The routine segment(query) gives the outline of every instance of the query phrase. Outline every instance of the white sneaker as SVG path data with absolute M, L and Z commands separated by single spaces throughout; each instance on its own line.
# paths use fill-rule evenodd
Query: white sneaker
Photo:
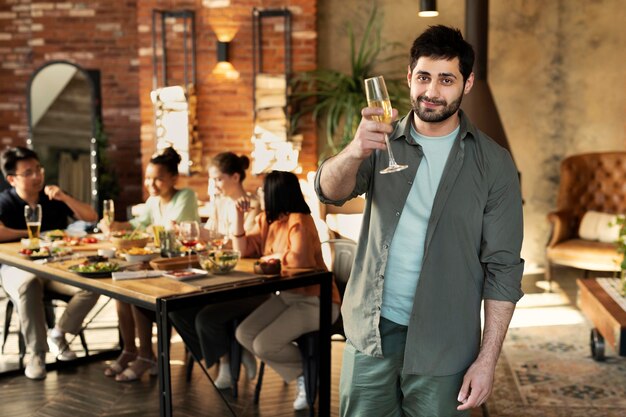
M 33 354 L 28 364 L 25 369 L 24 373 L 27 378 L 36 380 L 46 379 L 45 357 L 45 352 L 40 352 L 42 353 Z
M 246 349 L 243 349 L 242 356 L 242 362 L 246 371 L 246 374 L 249 380 L 253 380 L 257 374 L 257 364 L 255 356 L 250 352 Z
M 68 361 L 76 359 L 76 354 L 70 349 L 68 344 L 63 334 L 59 334 L 52 329 L 48 331 L 48 336 L 47 341 L 51 352 L 56 355 L 58 359 L 64 361 Z
M 296 397 L 293 403 L 294 410 L 303 410 L 308 408 L 307 396 L 305 386 L 304 376 L 299 376 L 296 381 Z
M 214 385 L 219 389 L 227 389 L 231 387 L 231 380 L 230 363 L 220 363 L 219 368 L 219 372 L 217 377 L 214 382 Z

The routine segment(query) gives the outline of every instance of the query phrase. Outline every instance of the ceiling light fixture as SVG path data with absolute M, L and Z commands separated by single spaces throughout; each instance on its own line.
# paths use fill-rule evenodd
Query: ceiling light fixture
M 420 0 L 420 11 L 418 12 L 418 16 L 423 17 L 435 17 L 439 15 L 436 5 L 436 0 Z

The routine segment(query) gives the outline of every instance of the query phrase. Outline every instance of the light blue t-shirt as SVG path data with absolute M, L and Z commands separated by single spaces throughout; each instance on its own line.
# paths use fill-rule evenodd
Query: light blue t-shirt
M 425 237 L 434 199 L 451 149 L 455 139 L 459 132 L 460 126 L 448 135 L 441 137 L 432 137 L 420 135 L 411 125 L 411 135 L 414 141 L 422 146 L 423 156 L 400 218 L 391 243 L 385 274 L 383 290 L 383 301 L 381 309 L 381 316 L 396 323 L 403 325 L 408 325 L 413 305 L 416 288 L 421 270 L 424 251 Z

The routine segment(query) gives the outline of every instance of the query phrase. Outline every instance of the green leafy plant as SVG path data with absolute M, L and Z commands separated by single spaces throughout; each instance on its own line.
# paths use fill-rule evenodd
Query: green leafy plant
M 293 114 L 291 122 L 292 128 L 296 128 L 301 117 L 310 114 L 317 123 L 324 127 L 327 147 L 320 156 L 325 156 L 336 153 L 342 149 L 352 140 L 361 118 L 361 109 L 367 105 L 364 87 L 364 79 L 378 75 L 373 73 L 374 66 L 379 64 L 396 60 L 404 55 L 395 55 L 383 56 L 386 52 L 399 46 L 398 43 L 382 41 L 380 14 L 374 6 L 368 19 L 358 46 L 356 37 L 351 24 L 347 23 L 350 46 L 351 73 L 347 74 L 329 69 L 320 69 L 298 74 L 294 77 L 293 92 L 290 97 L 290 102 L 296 110 Z M 406 80 L 385 77 L 386 83 L 392 104 L 403 114 L 410 108 L 410 100 L 406 85 Z

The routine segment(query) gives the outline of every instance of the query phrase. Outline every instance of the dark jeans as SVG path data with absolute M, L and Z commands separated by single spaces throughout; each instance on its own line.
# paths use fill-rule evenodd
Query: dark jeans
M 266 300 L 268 296 L 257 296 L 204 306 L 185 309 L 169 313 L 169 318 L 187 346 L 196 359 L 204 358 L 207 368 L 218 362 L 220 358 L 229 351 L 232 332 L 231 328 L 233 320 L 237 319 L 241 321 Z

